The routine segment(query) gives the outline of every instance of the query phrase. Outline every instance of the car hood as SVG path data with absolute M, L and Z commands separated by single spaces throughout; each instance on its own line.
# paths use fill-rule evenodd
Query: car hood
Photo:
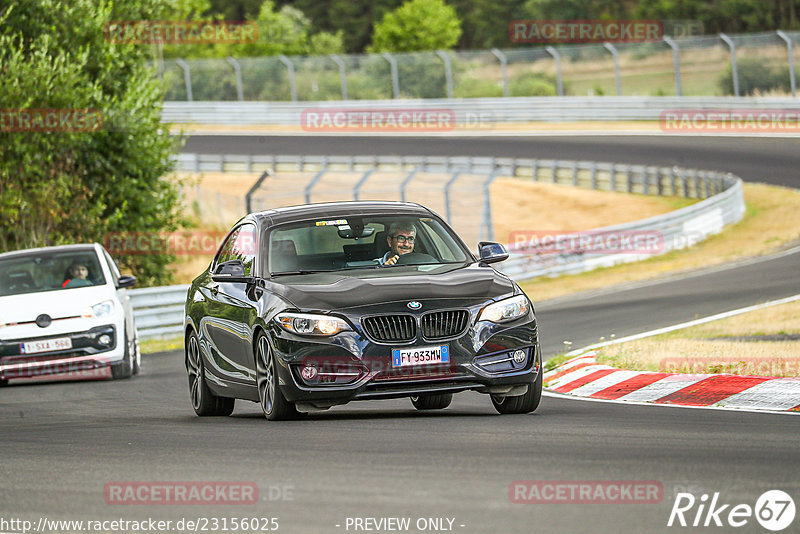
M 438 265 L 404 266 L 363 270 L 353 270 L 285 276 L 270 281 L 270 289 L 279 294 L 299 308 L 306 309 L 326 310 L 343 309 L 404 300 L 445 299 L 485 300 L 506 295 L 514 291 L 514 283 L 507 277 L 486 266 L 460 264 L 456 265 Z
M 20 323 L 33 321 L 41 314 L 47 314 L 53 319 L 79 316 L 92 306 L 106 300 L 112 299 L 114 294 L 107 285 L 100 285 L 59 290 L 4 296 L 0 296 L 0 323 Z

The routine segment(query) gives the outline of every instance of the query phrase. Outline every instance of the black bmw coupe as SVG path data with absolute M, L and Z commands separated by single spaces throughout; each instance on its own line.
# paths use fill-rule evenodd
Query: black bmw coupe
M 371 201 L 316 204 L 276 209 L 247 215 L 232 228 L 207 270 L 194 280 L 188 292 L 185 310 L 185 359 L 193 408 L 199 416 L 231 415 L 236 398 L 259 402 L 267 419 L 282 420 L 356 400 L 409 397 L 417 410 L 444 409 L 451 403 L 453 393 L 470 390 L 488 394 L 499 414 L 531 413 L 539 406 L 542 388 L 541 362 L 534 309 L 529 299 L 513 281 L 490 266 L 509 257 L 502 244 L 482 242 L 476 258 L 447 224 L 437 214 L 419 204 Z

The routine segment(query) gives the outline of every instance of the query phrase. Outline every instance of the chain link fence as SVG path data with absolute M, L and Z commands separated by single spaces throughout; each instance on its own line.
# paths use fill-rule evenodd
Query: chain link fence
M 794 56 L 800 43 L 800 32 L 779 31 L 753 34 L 702 36 L 663 40 L 659 42 L 526 47 L 477 51 L 444 51 L 408 53 L 208 59 L 169 59 L 157 62 L 156 68 L 166 85 L 166 101 L 317 101 L 546 96 L 744 96 L 757 94 L 782 95 L 795 94 Z

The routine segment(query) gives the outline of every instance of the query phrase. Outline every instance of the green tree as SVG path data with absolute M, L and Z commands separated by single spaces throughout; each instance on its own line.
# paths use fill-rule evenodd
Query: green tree
M 425 51 L 451 48 L 457 43 L 462 33 L 461 22 L 454 8 L 446 4 L 441 0 L 409 0 L 393 12 L 387 13 L 379 23 L 375 24 L 373 35 L 373 42 L 369 50 L 375 52 L 406 52 Z
M 0 251 L 77 242 L 103 242 L 107 235 L 120 232 L 157 232 L 174 230 L 180 222 L 177 187 L 163 178 L 171 169 L 170 157 L 179 147 L 159 119 L 162 89 L 145 62 L 149 54 L 145 46 L 110 44 L 103 34 L 105 24 L 113 20 L 157 20 L 165 16 L 163 2 L 140 0 L 116 4 L 86 0 L 17 0 L 0 9 L 0 107 L 4 112 L 0 141 Z M 47 128 L 15 128 L 22 114 L 49 108 L 60 113 L 72 110 L 96 110 L 89 113 L 103 120 L 100 128 L 83 128 L 74 122 Z M 133 255 L 118 257 L 122 266 L 130 268 L 143 284 L 168 283 L 172 277 L 165 267 L 173 258 L 168 255 Z

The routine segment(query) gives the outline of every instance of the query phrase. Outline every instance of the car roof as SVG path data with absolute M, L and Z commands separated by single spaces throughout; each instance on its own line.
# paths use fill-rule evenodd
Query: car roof
M 76 244 L 52 246 L 26 249 L 0 253 L 0 258 L 5 258 L 43 252 L 65 252 L 69 251 L 78 252 L 97 251 L 97 244 L 85 243 L 83 244 Z
M 430 210 L 418 204 L 410 202 L 386 201 L 347 201 L 343 202 L 332 202 L 291 206 L 271 209 L 251 214 L 257 221 L 271 225 L 287 222 L 309 219 L 317 217 L 324 219 L 351 216 L 359 216 L 390 213 L 394 215 L 416 215 L 429 216 L 434 215 Z

